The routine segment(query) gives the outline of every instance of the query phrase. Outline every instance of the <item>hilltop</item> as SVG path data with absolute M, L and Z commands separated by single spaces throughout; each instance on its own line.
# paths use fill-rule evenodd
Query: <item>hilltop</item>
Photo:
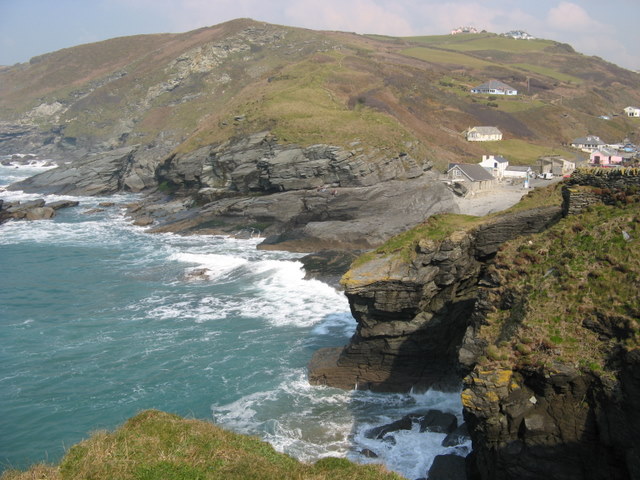
M 90 195 L 128 191 L 148 193 L 143 205 L 130 209 L 138 224 L 151 226 L 154 231 L 227 233 L 258 232 L 267 238 L 263 246 L 305 251 L 372 248 L 436 213 L 459 211 L 452 195 L 435 175 L 451 161 L 476 162 L 483 153 L 502 154 L 513 164 L 530 164 L 544 154 L 576 155 L 562 146 L 576 137 L 595 132 L 607 143 L 638 136 L 638 120 L 615 114 L 628 105 L 640 104 L 639 76 L 602 60 L 577 53 L 569 46 L 548 40 L 521 41 L 487 33 L 465 35 L 400 38 L 305 30 L 242 19 L 181 34 L 141 35 L 78 46 L 43 55 L 0 72 L 0 153 L 29 152 L 74 162 L 10 187 L 31 192 Z M 501 142 L 468 142 L 462 133 L 472 125 L 496 125 L 504 134 Z M 475 94 L 470 90 L 492 78 L 508 84 L 520 93 L 514 96 Z M 606 112 L 612 120 L 599 118 Z
M 188 153 L 200 147 L 267 130 L 283 142 L 307 146 L 322 142 L 347 148 L 357 141 L 363 148 L 402 152 L 433 161 L 440 166 L 461 158 L 476 159 L 492 147 L 467 143 L 460 133 L 472 125 L 496 125 L 506 134 L 498 153 L 512 156 L 512 162 L 528 163 L 543 154 L 562 152 L 561 145 L 578 136 L 596 132 L 606 141 L 612 142 L 637 135 L 637 125 L 620 115 L 604 121 L 598 116 L 619 114 L 626 105 L 640 104 L 639 75 L 596 58 L 578 54 L 568 45 L 548 40 L 521 41 L 489 33 L 401 38 L 305 30 L 242 19 L 181 34 L 140 35 L 67 48 L 0 71 L 0 119 L 6 126 L 0 151 L 12 154 L 31 134 L 44 141 L 52 155 L 75 151 L 92 151 L 139 144 L 164 152 Z M 517 97 L 496 99 L 470 94 L 469 89 L 490 79 L 502 80 L 522 92 Z

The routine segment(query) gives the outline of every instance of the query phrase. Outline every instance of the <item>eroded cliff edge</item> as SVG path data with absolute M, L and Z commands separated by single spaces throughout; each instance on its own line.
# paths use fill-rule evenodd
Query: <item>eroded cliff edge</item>
M 563 188 L 565 218 L 561 218 L 559 191 L 549 197 L 557 206 L 526 208 L 483 219 L 454 216 L 436 217 L 406 236 L 357 261 L 343 280 L 359 328 L 348 347 L 317 352 L 310 365 L 310 381 L 340 387 L 398 391 L 432 386 L 454 388 L 462 378 L 464 414 L 473 443 L 473 452 L 466 462 L 472 479 L 537 479 L 545 477 L 567 479 L 640 478 L 640 418 L 634 406 L 640 394 L 638 339 L 640 264 L 637 253 L 640 242 L 640 214 L 637 170 L 616 173 L 576 174 Z

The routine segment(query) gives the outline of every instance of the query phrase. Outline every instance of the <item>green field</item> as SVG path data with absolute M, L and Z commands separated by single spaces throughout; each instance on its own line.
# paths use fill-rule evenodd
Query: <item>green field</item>
M 468 67 L 481 68 L 489 66 L 495 66 L 496 64 L 479 59 L 465 54 L 448 51 L 447 50 L 435 49 L 424 47 L 414 47 L 402 51 L 399 53 L 433 63 L 440 63 L 466 66 Z
M 554 41 L 544 40 L 518 40 L 486 33 L 484 34 L 444 35 L 436 36 L 410 37 L 407 39 L 417 42 L 449 49 L 461 51 L 471 51 L 494 50 L 503 51 L 511 53 L 539 52 L 554 44 Z
M 582 84 L 583 80 L 577 77 L 554 70 L 554 69 L 541 66 L 524 63 L 515 63 L 510 65 L 519 69 L 534 73 L 536 73 L 555 79 L 562 82 L 571 83 L 578 85 Z

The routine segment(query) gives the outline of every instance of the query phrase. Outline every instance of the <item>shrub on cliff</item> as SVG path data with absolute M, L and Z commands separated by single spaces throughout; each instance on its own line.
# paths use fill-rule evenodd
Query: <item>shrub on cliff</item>
M 286 455 L 277 452 L 268 444 L 256 438 L 225 431 L 208 422 L 183 419 L 174 415 L 150 409 L 135 416 L 114 432 L 96 432 L 87 440 L 72 447 L 58 466 L 38 465 L 26 472 L 9 471 L 2 475 L 1 480 L 18 480 L 37 479 L 60 480 L 88 479 L 151 480 L 159 479 L 182 480 L 236 479 L 309 479 L 326 480 L 335 478 L 356 480 L 401 479 L 398 475 L 387 472 L 382 466 L 359 466 L 344 459 L 330 458 L 323 459 L 312 465 L 304 464 Z

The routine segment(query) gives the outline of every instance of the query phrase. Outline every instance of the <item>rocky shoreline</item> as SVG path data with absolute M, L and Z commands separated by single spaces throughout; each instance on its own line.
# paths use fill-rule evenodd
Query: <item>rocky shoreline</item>
M 141 191 L 141 201 L 127 207 L 133 223 L 148 227 L 148 232 L 211 233 L 264 236 L 262 247 L 310 252 L 303 260 L 308 274 L 336 286 L 340 279 L 359 327 L 347 347 L 319 350 L 309 364 L 309 382 L 329 386 L 397 392 L 435 388 L 455 391 L 464 377 L 464 415 L 474 449 L 463 466 L 459 458 L 438 457 L 429 478 L 446 478 L 455 470 L 459 478 L 520 478 L 537 478 L 556 469 L 560 454 L 572 459 L 560 470 L 564 479 L 592 478 L 577 467 L 587 453 L 606 446 L 608 455 L 595 469 L 616 474 L 612 478 L 627 478 L 625 469 L 607 469 L 619 456 L 618 439 L 603 439 L 599 422 L 616 423 L 606 409 L 615 399 L 614 389 L 599 377 L 588 378 L 577 370 L 478 369 L 478 359 L 486 354 L 487 344 L 477 334 L 487 311 L 493 307 L 485 292 L 501 287 L 489 267 L 502 244 L 521 236 L 544 231 L 568 214 L 575 214 L 600 197 L 575 190 L 572 207 L 559 205 L 520 210 L 483 218 L 483 214 L 509 206 L 525 193 L 518 188 L 460 201 L 425 166 L 417 170 L 413 160 L 400 156 L 358 175 L 352 172 L 344 178 L 333 177 L 341 150 L 322 145 L 307 149 L 280 147 L 265 133 L 236 144 L 207 149 L 185 156 L 169 156 L 163 162 L 140 164 L 140 146 L 90 155 L 8 187 L 13 190 L 74 195 L 105 195 L 125 191 Z M 437 213 L 471 213 L 471 227 L 460 228 L 441 238 L 419 240 L 410 261 L 400 255 L 381 256 L 350 266 L 360 252 L 368 251 Z M 0 203 L 0 220 L 51 218 L 57 209 L 76 206 L 77 202 Z M 636 356 L 629 355 L 620 361 L 629 367 L 622 372 L 633 395 Z M 381 434 L 424 421 L 416 417 L 379 427 Z M 316 170 L 299 170 L 312 153 L 317 156 Z M 623 404 L 612 410 L 632 419 L 628 405 Z M 507 308 L 517 308 L 517 299 L 508 300 L 508 293 L 502 296 Z M 567 408 L 582 401 L 584 406 Z
M 72 195 L 107 195 L 119 192 L 141 192 L 141 201 L 129 207 L 129 214 L 137 225 L 148 226 L 150 232 L 171 232 L 185 234 L 209 233 L 264 236 L 262 247 L 304 252 L 370 249 L 436 213 L 459 211 L 453 195 L 431 171 L 431 163 L 418 161 L 401 152 L 391 157 L 383 152 L 367 153 L 325 145 L 302 148 L 294 145 L 282 145 L 266 131 L 219 145 L 205 147 L 190 153 L 157 157 L 157 151 L 135 146 L 88 155 L 7 187 L 25 192 Z

